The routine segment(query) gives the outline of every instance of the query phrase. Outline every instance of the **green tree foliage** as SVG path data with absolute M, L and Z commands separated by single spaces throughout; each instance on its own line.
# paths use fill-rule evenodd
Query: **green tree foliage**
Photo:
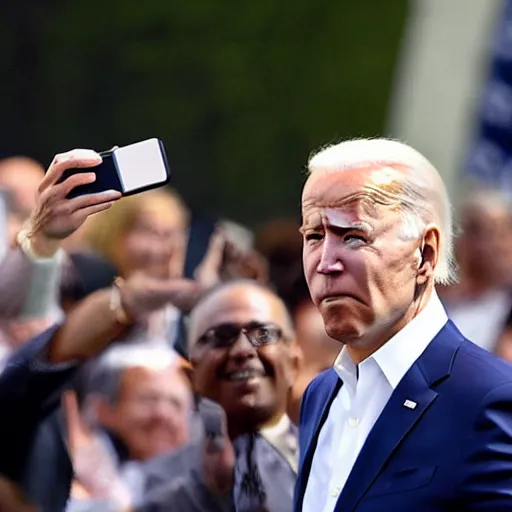
M 0 18 L 0 60 L 4 71 L 0 87 L 3 109 L 1 153 L 25 152 L 47 162 L 55 151 L 82 146 L 102 149 L 154 136 L 164 139 L 174 174 L 174 184 L 198 212 L 216 211 L 251 224 L 278 214 L 297 214 L 305 164 L 312 148 L 345 137 L 379 134 L 382 130 L 398 47 L 406 14 L 407 0 L 326 1 L 297 0 L 293 2 L 213 0 L 125 2 L 120 0 L 54 1 L 20 0 L 5 8 Z

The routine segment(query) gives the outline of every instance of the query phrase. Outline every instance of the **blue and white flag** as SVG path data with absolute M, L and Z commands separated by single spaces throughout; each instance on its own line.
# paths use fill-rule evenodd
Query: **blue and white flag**
M 506 0 L 502 14 L 498 21 L 492 47 L 489 76 L 483 93 L 475 128 L 475 137 L 463 169 L 464 176 L 476 182 L 502 189 L 512 195 L 512 0 Z

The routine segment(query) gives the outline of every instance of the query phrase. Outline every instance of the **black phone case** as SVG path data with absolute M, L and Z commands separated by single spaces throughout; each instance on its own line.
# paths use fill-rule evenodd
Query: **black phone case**
M 77 173 L 96 172 L 96 181 L 93 183 L 76 187 L 68 194 L 67 198 L 72 198 L 85 195 L 98 193 L 109 190 L 115 190 L 121 192 L 125 197 L 163 186 L 170 181 L 170 172 L 166 153 L 162 141 L 158 140 L 160 149 L 166 170 L 166 177 L 163 181 L 133 190 L 127 193 L 123 193 L 114 154 L 112 150 L 99 153 L 103 160 L 101 164 L 95 167 L 69 169 L 64 172 L 59 182 L 65 181 L 69 177 Z

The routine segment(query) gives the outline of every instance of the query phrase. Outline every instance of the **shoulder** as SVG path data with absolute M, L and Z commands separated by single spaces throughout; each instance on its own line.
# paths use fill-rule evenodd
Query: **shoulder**
M 502 411 L 512 410 L 512 365 L 492 354 L 482 349 L 468 340 L 461 337 L 457 349 L 452 352 L 450 357 L 451 361 L 444 376 L 437 382 L 430 381 L 442 398 L 442 403 L 451 403 L 453 407 L 460 411 L 469 423 L 489 410 L 494 409 L 497 403 Z
M 511 364 L 479 347 L 470 341 L 465 339 L 462 343 L 453 364 L 453 374 L 460 379 L 467 381 L 470 388 L 481 393 L 487 393 L 496 388 L 505 388 L 512 384 L 512 364 Z

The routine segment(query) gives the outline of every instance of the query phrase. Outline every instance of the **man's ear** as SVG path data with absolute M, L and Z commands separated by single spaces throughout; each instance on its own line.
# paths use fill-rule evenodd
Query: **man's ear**
M 440 232 L 436 225 L 431 225 L 426 228 L 423 239 L 421 253 L 419 256 L 419 260 L 417 272 L 417 285 L 423 285 L 433 277 L 436 268 L 438 264 L 440 248 Z

